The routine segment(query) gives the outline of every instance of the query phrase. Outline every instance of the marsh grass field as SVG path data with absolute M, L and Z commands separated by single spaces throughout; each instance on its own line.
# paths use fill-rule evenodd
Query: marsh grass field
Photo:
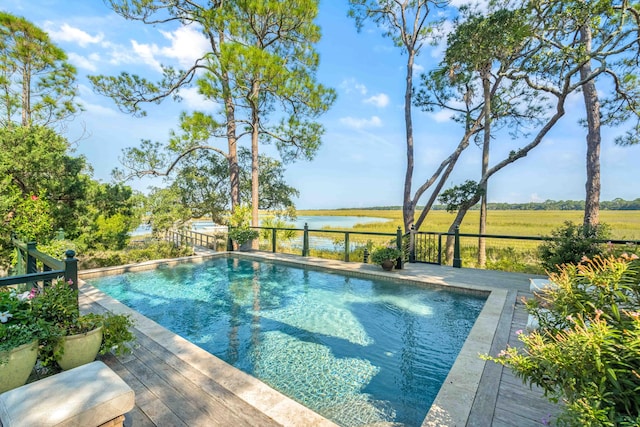
M 549 236 L 553 230 L 563 225 L 564 221 L 571 221 L 578 224 L 582 223 L 583 211 L 511 210 L 488 210 L 487 234 L 513 236 Z M 389 218 L 389 221 L 366 224 L 356 224 L 354 230 L 361 231 L 384 232 L 395 232 L 398 226 L 402 227 L 402 214 L 400 210 L 341 209 L 339 210 L 299 210 L 298 215 L 331 216 L 355 216 Z M 609 225 L 612 239 L 629 240 L 640 240 L 640 211 L 606 210 L 600 210 L 600 222 Z M 429 213 L 420 231 L 441 232 L 446 232 L 454 218 L 454 214 L 439 210 Z M 464 233 L 478 233 L 479 211 L 470 211 L 463 222 L 460 231 Z
M 583 217 L 583 211 L 519 210 L 489 210 L 486 235 L 503 236 L 520 236 L 541 238 L 551 236 L 552 231 L 564 225 L 567 220 L 581 225 Z M 357 235 L 359 232 L 396 233 L 398 227 L 404 230 L 400 210 L 342 209 L 338 210 L 300 210 L 297 215 L 322 216 L 355 216 L 385 218 L 379 222 L 356 224 L 351 230 L 350 244 L 352 248 L 349 259 L 354 261 L 363 259 L 363 249 L 366 244 L 370 250 L 374 247 L 395 242 L 395 237 Z M 543 240 L 524 240 L 501 238 L 486 238 L 486 269 L 544 274 L 538 255 L 538 248 Z M 609 226 L 610 240 L 640 241 L 640 211 L 602 210 L 600 214 L 600 222 Z M 310 255 L 326 258 L 344 259 L 345 254 L 343 233 L 332 234 L 315 232 L 316 237 L 334 239 L 334 249 L 310 247 Z M 430 212 L 420 231 L 439 233 L 446 233 L 455 216 L 445 211 L 438 210 Z M 461 241 L 461 256 L 464 267 L 477 267 L 478 237 L 462 236 Z M 478 234 L 479 211 L 470 211 L 461 226 L 461 234 Z M 639 250 L 637 245 L 619 245 L 620 250 L 635 252 Z M 451 259 L 442 259 L 444 264 L 451 264 Z M 328 227 L 323 227 L 323 230 L 338 230 Z M 428 244 L 433 248 L 437 243 L 433 242 Z

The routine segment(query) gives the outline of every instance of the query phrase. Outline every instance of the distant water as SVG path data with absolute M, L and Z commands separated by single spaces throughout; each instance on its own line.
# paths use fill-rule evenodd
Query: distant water
M 340 229 L 348 230 L 352 228 L 357 224 L 367 224 L 379 222 L 386 222 L 391 220 L 387 218 L 348 216 L 321 216 L 298 216 L 297 220 L 292 222 L 294 228 L 303 229 L 306 223 L 310 229 L 321 229 L 324 227 L 330 227 Z M 192 228 L 195 231 L 208 231 L 217 225 L 210 221 L 194 221 Z M 151 227 L 147 225 L 141 225 L 131 233 L 132 237 L 151 233 Z

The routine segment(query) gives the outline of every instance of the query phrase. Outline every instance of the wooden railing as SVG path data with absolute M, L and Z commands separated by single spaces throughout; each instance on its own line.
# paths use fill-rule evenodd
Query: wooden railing
M 61 261 L 39 251 L 35 242 L 24 243 L 14 236 L 12 236 L 11 241 L 17 252 L 17 267 L 18 275 L 16 275 L 0 278 L 0 287 L 18 284 L 34 284 L 38 282 L 50 283 L 54 279 L 63 277 L 65 282 L 70 283 L 73 289 L 77 290 L 78 280 L 78 274 L 77 261 L 74 250 L 67 250 L 65 253 L 66 258 Z

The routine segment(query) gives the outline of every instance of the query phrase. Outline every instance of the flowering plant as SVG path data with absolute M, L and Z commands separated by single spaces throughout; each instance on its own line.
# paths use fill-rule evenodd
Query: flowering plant
M 386 246 L 388 247 L 383 247 L 377 248 L 372 252 L 371 257 L 372 262 L 379 264 L 387 260 L 395 260 L 401 256 L 401 251 L 395 247 L 391 246 Z
M 37 339 L 39 340 L 44 338 L 48 335 L 49 326 L 47 322 L 33 316 L 33 308 L 31 303 L 37 292 L 30 291 L 19 293 L 13 288 L 9 289 L 5 288 L 0 290 L 0 353 L 9 351 L 22 345 L 27 344 Z M 4 361 L 0 359 L 0 365 Z

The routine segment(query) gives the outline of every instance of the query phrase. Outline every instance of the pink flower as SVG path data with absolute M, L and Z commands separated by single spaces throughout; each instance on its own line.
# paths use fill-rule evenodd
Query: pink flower
M 36 201 L 34 200 L 38 200 L 38 196 L 34 195 L 31 195 L 31 200 Z
M 518 330 L 514 333 L 519 336 L 519 335 L 523 334 L 523 330 L 521 329 Z

